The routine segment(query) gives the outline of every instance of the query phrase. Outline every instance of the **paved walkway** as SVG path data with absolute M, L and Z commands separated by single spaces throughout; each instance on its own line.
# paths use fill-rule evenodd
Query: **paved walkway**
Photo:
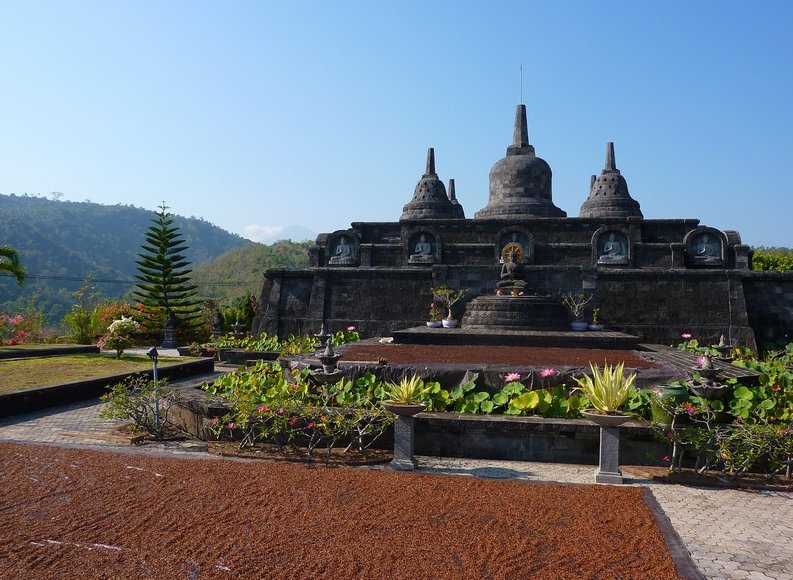
M 793 493 L 765 492 L 698 488 L 654 483 L 642 480 L 627 480 L 631 484 L 648 486 L 693 557 L 694 562 L 705 577 L 712 579 L 733 578 L 793 580 Z M 144 448 L 131 448 L 125 440 L 113 435 L 113 430 L 121 422 L 99 419 L 100 401 L 90 401 L 0 420 L 0 441 L 97 446 L 135 453 L 180 454 L 200 454 L 206 449 L 205 443 L 197 442 L 147 444 Z M 430 473 L 535 481 L 578 483 L 593 483 L 595 467 L 579 465 L 419 457 L 419 470 Z

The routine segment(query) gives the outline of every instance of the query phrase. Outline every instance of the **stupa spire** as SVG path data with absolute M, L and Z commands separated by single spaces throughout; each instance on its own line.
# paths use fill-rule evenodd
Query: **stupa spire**
M 427 153 L 427 158 L 425 175 L 436 175 L 435 165 L 435 161 L 434 148 L 430 147 Z
M 529 143 L 527 123 L 526 107 L 525 104 L 518 104 L 516 111 L 513 139 L 513 146 L 518 147 L 526 147 Z
M 452 178 L 449 179 L 449 183 L 448 190 L 449 198 L 452 202 L 456 201 L 455 180 Z
M 615 171 L 616 169 L 614 143 L 608 141 L 606 150 L 605 171 Z

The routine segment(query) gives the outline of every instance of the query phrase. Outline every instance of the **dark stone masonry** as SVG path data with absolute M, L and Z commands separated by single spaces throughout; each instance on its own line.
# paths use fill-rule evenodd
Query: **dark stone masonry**
M 750 250 L 737 231 L 717 229 L 700 224 L 698 219 L 645 219 L 636 200 L 630 196 L 626 179 L 617 168 L 613 143 L 607 144 L 605 166 L 599 176 L 592 176 L 589 196 L 582 203 L 578 217 L 570 217 L 552 202 L 552 170 L 529 143 L 525 105 L 518 105 L 512 144 L 490 172 L 489 204 L 469 219 L 458 199 L 452 179 L 447 189 L 436 173 L 434 149 L 428 151 L 426 168 L 398 222 L 353 222 L 350 228 L 319 235 L 309 252 L 310 266 L 303 270 L 268 269 L 253 330 L 283 337 L 291 333 L 317 333 L 324 322 L 330 332 L 354 324 L 364 336 L 386 336 L 393 331 L 425 324 L 433 297 L 429 288 L 445 284 L 453 288 L 469 288 L 464 300 L 454 307 L 455 318 L 464 320 L 466 304 L 479 296 L 495 296 L 502 266 L 512 252 L 520 266 L 527 296 L 556 300 L 565 293 L 583 292 L 594 296 L 587 306 L 587 319 L 596 306 L 607 329 L 633 334 L 645 342 L 667 344 L 679 342 L 681 332 L 716 342 L 722 333 L 733 343 L 754 346 L 787 336 L 793 320 L 793 275 L 766 276 L 750 271 Z

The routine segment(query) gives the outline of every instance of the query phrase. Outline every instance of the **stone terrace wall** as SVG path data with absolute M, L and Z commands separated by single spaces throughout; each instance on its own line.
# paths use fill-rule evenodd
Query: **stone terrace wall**
M 755 347 L 755 341 L 747 315 L 742 280 L 743 273 L 729 270 L 645 270 L 601 271 L 597 273 L 594 302 L 601 308 L 601 316 L 607 327 L 639 336 L 642 341 L 660 344 L 675 344 L 681 341 L 680 335 L 686 332 L 711 344 L 716 343 L 722 334 L 732 342 Z
M 746 299 L 749 322 L 754 331 L 759 348 L 782 342 L 787 343 L 793 341 L 793 270 L 784 272 L 748 272 L 744 274 L 743 286 Z

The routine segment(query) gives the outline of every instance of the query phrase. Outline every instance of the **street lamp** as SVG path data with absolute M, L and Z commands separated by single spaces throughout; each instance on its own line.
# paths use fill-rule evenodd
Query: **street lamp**
M 147 356 L 151 359 L 153 366 L 154 396 L 155 427 L 158 437 L 160 433 L 159 400 L 158 385 L 158 352 L 156 347 L 152 347 L 147 353 Z

